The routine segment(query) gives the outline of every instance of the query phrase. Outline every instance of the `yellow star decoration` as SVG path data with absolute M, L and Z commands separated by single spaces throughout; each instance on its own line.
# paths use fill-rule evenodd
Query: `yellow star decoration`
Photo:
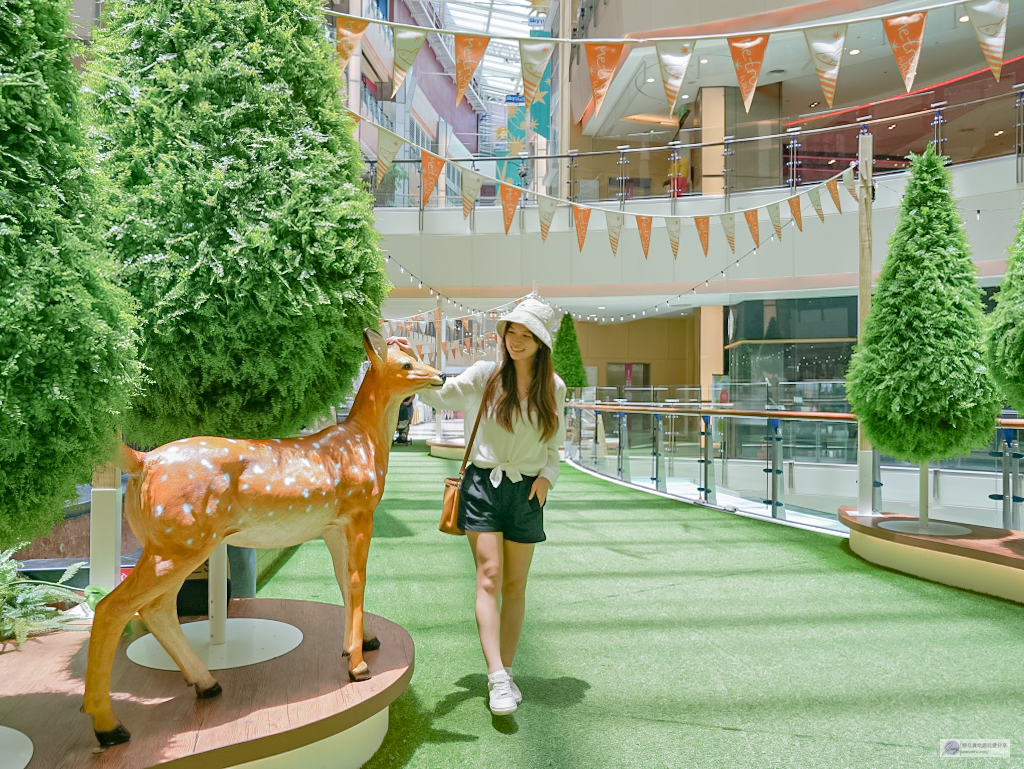
M 537 125 L 537 121 L 531 118 L 529 122 L 529 127 L 531 131 L 536 132 Z
M 546 102 L 545 100 L 548 94 L 548 91 L 545 91 L 538 86 L 538 88 L 535 96 L 533 102 L 534 105 L 545 104 Z

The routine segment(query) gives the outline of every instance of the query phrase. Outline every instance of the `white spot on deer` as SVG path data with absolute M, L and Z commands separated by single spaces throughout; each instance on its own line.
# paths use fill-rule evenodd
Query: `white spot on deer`
M 306 488 L 305 488 L 302 493 L 303 498 L 307 498 L 311 495 L 310 489 Z
M 222 476 L 225 482 L 229 484 L 230 484 L 231 479 L 229 474 L 225 472 Z
M 187 478 L 191 480 L 194 479 L 194 475 L 193 473 L 189 473 Z
M 198 445 L 205 446 L 207 445 L 206 441 L 200 441 Z
M 350 489 L 346 492 L 346 496 L 350 496 L 353 494 L 353 490 L 351 489 Z
M 162 576 L 173 570 L 174 564 L 172 560 L 163 560 L 156 556 L 155 572 L 157 576 Z
M 209 470 L 213 470 L 214 469 L 212 463 L 206 459 L 202 459 L 204 460 L 201 460 L 201 465 L 205 468 Z
M 293 508 L 293 505 L 289 505 L 288 508 L 290 510 L 294 509 Z
M 268 513 L 268 517 L 273 517 L 274 513 L 274 511 L 269 511 Z
M 205 538 L 205 533 L 201 533 L 201 538 Z
M 265 487 L 265 491 L 270 492 L 272 489 L 272 484 L 267 484 Z
M 246 490 L 249 488 L 249 484 L 247 483 L 245 484 L 243 484 L 241 488 L 244 490 Z
M 218 533 L 214 533 L 212 536 L 212 539 L 216 539 L 218 535 L 216 534 Z
M 233 506 L 230 503 L 227 508 L 227 509 L 229 512 L 231 511 Z
M 303 457 L 302 459 L 301 457 L 301 461 L 306 467 L 310 467 L 312 466 L 310 462 L 307 458 Z
M 163 514 L 163 506 L 158 504 L 155 508 L 155 514 L 158 518 L 159 517 Z
M 366 451 L 363 447 L 359 447 L 359 452 L 361 459 L 365 462 L 367 459 Z
M 312 506 L 310 505 L 311 506 L 307 506 L 306 511 L 308 513 L 312 510 Z
M 334 486 L 337 487 L 340 483 L 340 478 L 335 478 L 334 481 Z
M 253 473 L 256 474 L 262 474 L 265 472 L 263 468 L 259 465 L 254 465 L 252 468 Z
M 234 439 L 227 439 L 228 442 L 232 444 L 234 444 L 238 442 Z
M 313 441 L 312 446 L 315 449 L 319 449 L 320 447 L 320 443 L 318 442 L 314 442 Z
M 294 483 L 296 479 L 293 477 L 289 476 L 284 478 L 284 482 L 283 480 L 285 486 L 289 486 L 293 484 Z
M 321 490 L 321 492 L 322 496 L 326 496 L 326 490 Z
M 251 513 L 253 510 L 253 508 L 252 507 L 248 507 L 247 510 L 247 512 Z
M 341 466 L 340 462 L 335 462 L 334 464 L 335 470 L 336 472 L 340 472 L 341 468 Z
M 280 439 L 274 438 L 272 441 L 279 444 L 281 441 Z
M 165 533 L 171 533 L 172 529 L 169 527 L 165 529 Z
M 182 505 L 182 510 L 185 515 L 190 515 L 193 509 L 193 506 L 187 503 Z
M 168 476 L 169 475 L 166 474 L 162 475 L 161 480 L 162 482 L 166 482 L 168 480 Z
M 192 545 L 193 541 L 191 538 L 186 541 L 186 545 Z

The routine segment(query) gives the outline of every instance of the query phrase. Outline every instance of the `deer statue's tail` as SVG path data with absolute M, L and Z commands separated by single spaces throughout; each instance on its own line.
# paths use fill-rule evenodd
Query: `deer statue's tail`
M 121 442 L 120 445 L 120 455 L 119 460 L 120 469 L 130 474 L 136 474 L 142 470 L 144 453 L 136 451 Z

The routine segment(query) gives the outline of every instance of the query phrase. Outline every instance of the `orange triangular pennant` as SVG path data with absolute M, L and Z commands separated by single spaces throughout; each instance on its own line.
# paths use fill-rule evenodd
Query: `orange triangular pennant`
M 456 34 L 454 38 L 456 81 L 457 92 L 456 107 L 460 104 L 476 70 L 486 51 L 490 37 L 461 34 Z
M 769 35 L 765 34 L 743 37 L 729 38 L 728 43 L 746 112 L 749 112 L 750 107 L 763 61 Z
M 825 184 L 839 212 L 842 213 L 838 189 L 839 177 L 834 177 Z
M 505 233 L 507 235 L 515 213 L 516 208 L 522 193 L 522 187 L 500 183 L 500 195 L 502 204 Z
M 884 30 L 903 78 L 907 93 L 911 91 L 916 74 L 927 14 L 925 11 L 895 16 L 882 20 Z
M 359 43 L 369 23 L 367 19 L 335 17 L 336 47 L 338 57 L 339 67 L 344 70 L 356 47 Z
M 800 205 L 799 195 L 787 199 L 789 204 L 792 216 L 799 230 L 802 232 L 802 217 Z
M 593 43 L 584 45 L 588 65 L 590 81 L 595 104 L 594 115 L 599 112 L 601 105 L 611 83 L 614 72 L 624 45 L 622 44 Z
M 421 181 L 422 197 L 422 201 L 425 206 L 430 196 L 445 165 L 445 160 L 424 150 L 421 150 L 421 159 L 422 177 Z
M 699 216 L 694 218 L 695 223 L 705 257 L 708 255 L 709 237 L 709 216 Z
M 759 233 L 758 210 L 756 209 L 748 210 L 743 212 L 753 239 L 755 246 L 760 246 L 759 237 Z
M 648 257 L 652 226 L 653 220 L 652 216 L 637 215 L 636 218 L 638 230 L 643 251 L 646 260 Z
M 577 234 L 579 251 L 581 252 L 585 241 L 591 210 L 589 207 L 572 205 L 573 219 Z

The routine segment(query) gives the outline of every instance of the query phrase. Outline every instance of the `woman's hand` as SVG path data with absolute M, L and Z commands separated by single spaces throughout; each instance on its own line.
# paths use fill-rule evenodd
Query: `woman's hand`
M 393 337 L 388 337 L 386 341 L 387 345 L 397 345 L 401 351 L 409 355 L 419 361 L 419 357 L 406 337 Z
M 538 476 L 532 485 L 528 499 L 532 499 L 536 496 L 541 507 L 543 507 L 546 501 L 546 497 L 551 485 L 550 481 L 546 478 Z

